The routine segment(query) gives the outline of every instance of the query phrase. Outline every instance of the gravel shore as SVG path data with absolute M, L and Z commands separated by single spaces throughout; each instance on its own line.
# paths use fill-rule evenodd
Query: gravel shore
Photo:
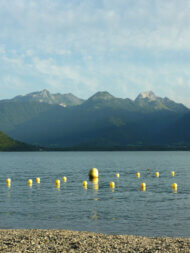
M 81 252 L 79 253 L 87 252 L 92 253 L 107 252 L 119 252 L 117 253 L 126 252 L 150 252 L 148 253 L 157 252 L 183 252 L 190 253 L 190 238 L 171 238 L 167 237 L 155 238 L 142 237 L 138 236 L 116 235 L 110 235 L 87 232 L 81 232 L 65 230 L 13 230 L 0 230 L 0 252 L 15 252 L 13 253 L 22 252 L 33 252 L 37 253 L 60 252 Z

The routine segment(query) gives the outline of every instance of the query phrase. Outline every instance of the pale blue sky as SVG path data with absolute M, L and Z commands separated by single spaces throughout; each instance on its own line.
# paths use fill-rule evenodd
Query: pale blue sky
M 190 0 L 185 0 L 0 0 L 0 86 L 1 90 L 0 99 L 9 98 L 21 94 L 28 93 L 46 88 L 54 93 L 66 93 L 70 92 L 82 98 L 87 98 L 97 91 L 106 90 L 118 97 L 128 97 L 134 99 L 141 91 L 153 90 L 158 96 L 167 97 L 190 106 Z

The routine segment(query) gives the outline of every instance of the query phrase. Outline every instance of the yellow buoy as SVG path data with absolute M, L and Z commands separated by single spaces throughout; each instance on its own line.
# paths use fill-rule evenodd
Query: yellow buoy
M 99 173 L 97 168 L 92 168 L 89 172 L 89 177 L 92 178 L 98 178 L 99 177 Z
M 155 172 L 155 176 L 158 177 L 159 177 L 159 172 Z
M 8 178 L 6 180 L 7 185 L 10 185 L 11 184 L 11 180 L 12 179 Z
M 171 175 L 174 177 L 175 176 L 175 172 L 173 171 L 171 171 Z
M 38 176 L 36 179 L 36 183 L 40 184 L 38 183 L 40 183 L 40 178 Z
M 60 187 L 60 180 L 58 179 L 55 181 L 56 187 Z
M 28 186 L 30 186 L 31 187 L 33 183 L 32 179 L 28 179 Z
M 63 176 L 65 177 L 62 178 L 63 182 L 67 182 L 67 177 Z
M 146 191 L 146 183 L 142 182 L 144 183 L 141 183 L 141 191 Z
M 137 172 L 136 175 L 137 178 L 140 178 L 140 172 Z
M 120 176 L 120 174 L 118 173 L 115 175 L 118 179 Z
M 110 182 L 109 186 L 110 184 L 110 188 L 115 188 L 115 183 L 114 182 Z
M 88 181 L 83 181 L 82 183 L 84 188 L 85 187 L 86 188 L 88 183 L 86 182 Z
M 172 186 L 173 190 L 177 190 L 178 186 L 177 183 L 173 183 Z

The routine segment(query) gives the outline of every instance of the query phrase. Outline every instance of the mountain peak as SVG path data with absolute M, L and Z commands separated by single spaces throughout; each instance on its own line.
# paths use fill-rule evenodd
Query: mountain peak
M 109 92 L 105 91 L 100 91 L 96 93 L 91 97 L 88 99 L 93 100 L 110 100 L 114 98 L 114 96 L 112 96 Z
M 50 93 L 47 89 L 44 89 L 40 92 L 38 93 L 43 97 L 47 97 L 51 94 Z
M 43 89 L 40 93 L 41 93 L 45 94 L 50 93 L 47 89 Z
M 152 91 L 146 91 L 141 93 L 137 96 L 136 100 L 144 99 L 148 99 L 150 101 L 156 100 L 157 97 L 156 96 Z
M 65 107 L 66 106 L 71 106 L 78 105 L 82 103 L 83 103 L 83 99 L 81 99 L 75 96 L 71 93 L 65 94 L 59 94 L 61 93 L 54 94 L 50 93 L 47 89 L 43 89 L 43 90 L 30 93 L 24 96 L 18 96 L 12 99 L 14 101 L 31 102 L 35 102 L 53 104 L 58 104 Z

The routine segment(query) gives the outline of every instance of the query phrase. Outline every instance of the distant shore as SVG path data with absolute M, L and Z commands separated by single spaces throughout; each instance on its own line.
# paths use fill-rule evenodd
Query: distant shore
M 106 253 L 109 252 L 151 252 L 183 252 L 187 253 L 190 252 L 190 238 L 179 238 L 161 237 L 153 238 L 137 236 L 119 235 L 110 235 L 88 232 L 83 232 L 64 230 L 40 230 L 10 229 L 6 230 L 2 229 L 0 231 L 0 252 L 34 252 L 38 253 L 59 252 L 78 252 L 82 253 L 87 252 L 93 253 L 102 252 Z
M 77 147 L 73 147 L 57 148 L 42 148 L 41 151 L 190 151 L 190 146 L 122 146 L 104 147 L 90 147 L 81 146 Z
M 43 151 L 47 152 L 63 151 L 67 152 L 68 151 L 190 151 L 190 146 L 158 146 L 154 145 L 156 146 L 120 146 L 100 147 L 96 147 L 78 146 L 58 148 L 44 147 L 31 146 L 33 147 L 28 149 L 26 148 L 8 148 L 0 151 L 5 152 L 43 152 Z

